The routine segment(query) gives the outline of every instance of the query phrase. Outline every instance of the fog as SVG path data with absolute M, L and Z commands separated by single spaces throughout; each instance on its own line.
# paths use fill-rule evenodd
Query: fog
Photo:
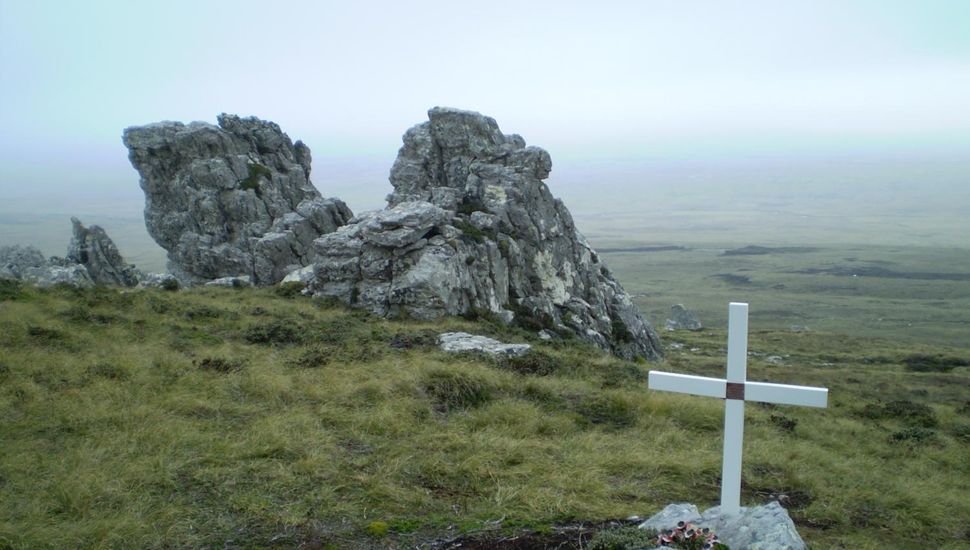
M 738 223 L 774 223 L 766 234 L 777 240 L 854 239 L 887 243 L 962 246 L 970 159 L 970 8 L 965 2 L 842 1 L 797 2 L 492 2 L 485 5 L 450 2 L 295 2 L 277 8 L 258 2 L 73 3 L 0 1 L 0 121 L 0 244 L 34 244 L 49 254 L 61 254 L 69 237 L 69 215 L 106 226 L 126 255 L 154 266 L 161 262 L 140 221 L 143 198 L 119 137 L 124 127 L 161 120 L 207 120 L 224 111 L 272 120 L 314 150 L 313 180 L 324 195 L 344 198 L 355 211 L 381 207 L 390 188 L 386 177 L 404 131 L 436 104 L 476 110 L 496 118 L 503 130 L 549 150 L 555 164 L 549 187 L 572 209 L 582 229 L 593 236 L 650 239 L 699 238 L 698 222 L 727 210 Z M 775 211 L 838 217 L 840 222 L 803 235 L 763 214 Z M 682 228 L 639 224 L 638 218 L 657 220 L 677 211 Z M 855 215 L 868 221 L 864 231 L 843 235 Z M 874 232 L 869 221 L 882 220 Z

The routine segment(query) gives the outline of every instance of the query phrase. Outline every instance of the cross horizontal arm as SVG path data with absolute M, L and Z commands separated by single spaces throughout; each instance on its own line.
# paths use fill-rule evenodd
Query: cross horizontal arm
M 649 371 L 648 380 L 648 385 L 650 389 L 719 398 L 724 398 L 726 390 L 726 380 L 690 375 L 685 375 L 655 371 Z
M 745 400 L 781 404 L 797 405 L 823 408 L 827 406 L 827 398 L 828 390 L 824 388 L 757 382 L 745 382 Z

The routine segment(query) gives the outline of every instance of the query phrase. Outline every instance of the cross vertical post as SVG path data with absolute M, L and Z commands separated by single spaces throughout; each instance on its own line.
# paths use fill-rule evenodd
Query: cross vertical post
M 824 388 L 746 381 L 748 315 L 748 303 L 731 303 L 729 309 L 728 352 L 727 377 L 723 379 L 654 371 L 649 372 L 648 384 L 651 389 L 725 399 L 723 454 L 721 489 L 721 515 L 735 515 L 740 513 L 741 466 L 745 400 L 768 403 L 806 406 L 823 408 L 827 406 L 828 390 Z
M 748 304 L 731 302 L 729 308 L 729 323 L 727 373 L 721 490 L 721 511 L 728 516 L 740 513 L 740 503 L 742 448 L 744 421 L 744 387 L 746 375 L 748 317 Z

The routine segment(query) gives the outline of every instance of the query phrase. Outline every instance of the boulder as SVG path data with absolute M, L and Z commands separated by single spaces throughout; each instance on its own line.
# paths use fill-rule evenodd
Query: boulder
M 281 281 L 287 273 L 314 262 L 314 240 L 346 223 L 353 215 L 341 200 L 322 197 L 309 180 L 311 160 L 310 150 L 300 140 L 295 143 L 273 122 L 222 114 L 218 118 L 218 126 L 202 122 L 165 122 L 127 128 L 122 136 L 131 162 L 140 175 L 140 184 L 146 196 L 145 217 L 148 232 L 158 244 L 168 252 L 169 270 L 184 284 L 198 284 L 227 277 L 248 277 L 256 285 L 270 285 Z
M 139 273 L 135 266 L 126 263 L 118 251 L 117 247 L 100 226 L 94 225 L 86 229 L 77 218 L 72 217 L 73 234 L 68 249 L 66 259 L 71 262 L 84 266 L 91 280 L 96 284 L 115 286 L 135 287 L 139 282 Z
M 477 311 L 488 312 L 536 331 L 544 330 L 573 335 L 625 358 L 642 357 L 653 359 L 661 357 L 659 338 L 607 267 L 576 228 L 565 205 L 553 197 L 544 181 L 551 169 L 551 159 L 544 149 L 527 146 L 521 136 L 502 134 L 495 120 L 474 112 L 438 107 L 429 110 L 429 120 L 408 130 L 389 177 L 394 190 L 388 197 L 388 209 L 363 215 L 313 242 L 317 260 L 307 288 L 316 296 L 332 297 L 383 316 L 405 316 L 428 319 Z
M 694 313 L 681 304 L 676 304 L 671 307 L 671 318 L 666 320 L 665 328 L 668 330 L 693 330 L 691 331 L 701 330 L 703 326 Z
M 463 332 L 450 332 L 439 335 L 438 341 L 442 350 L 450 353 L 473 352 L 479 352 L 491 355 L 510 356 L 521 356 L 531 351 L 531 346 L 527 344 L 506 344 L 487 337 Z
M 679 521 L 689 522 L 698 527 L 708 527 L 716 534 L 722 543 L 733 549 L 764 550 L 804 550 L 806 546 L 796 529 L 786 510 L 777 502 L 772 502 L 766 505 L 754 507 L 742 507 L 738 515 L 725 515 L 720 513 L 720 507 L 713 507 L 700 514 L 696 506 L 689 504 L 672 504 L 646 521 L 640 524 L 640 528 L 660 531 L 675 528 Z
M 162 274 L 158 273 L 143 273 L 139 281 L 139 286 L 143 288 L 169 288 L 178 289 L 178 280 L 173 275 L 166 273 Z
M 94 284 L 84 266 L 66 259 L 53 257 L 49 259 L 45 258 L 39 250 L 31 246 L 22 247 L 18 245 L 11 246 L 0 246 L 0 277 L 18 279 L 44 287 L 59 284 L 63 284 L 79 287 L 89 287 Z
M 32 246 L 28 246 L 12 245 L 13 246 L 0 246 L 0 277 L 15 279 L 26 279 L 30 271 L 37 269 L 47 268 L 49 264 L 47 259 L 40 250 Z

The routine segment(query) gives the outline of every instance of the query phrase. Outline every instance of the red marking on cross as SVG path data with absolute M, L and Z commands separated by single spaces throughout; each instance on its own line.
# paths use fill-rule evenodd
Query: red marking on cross
M 728 399 L 745 400 L 745 383 L 726 382 L 726 394 L 725 398 Z

